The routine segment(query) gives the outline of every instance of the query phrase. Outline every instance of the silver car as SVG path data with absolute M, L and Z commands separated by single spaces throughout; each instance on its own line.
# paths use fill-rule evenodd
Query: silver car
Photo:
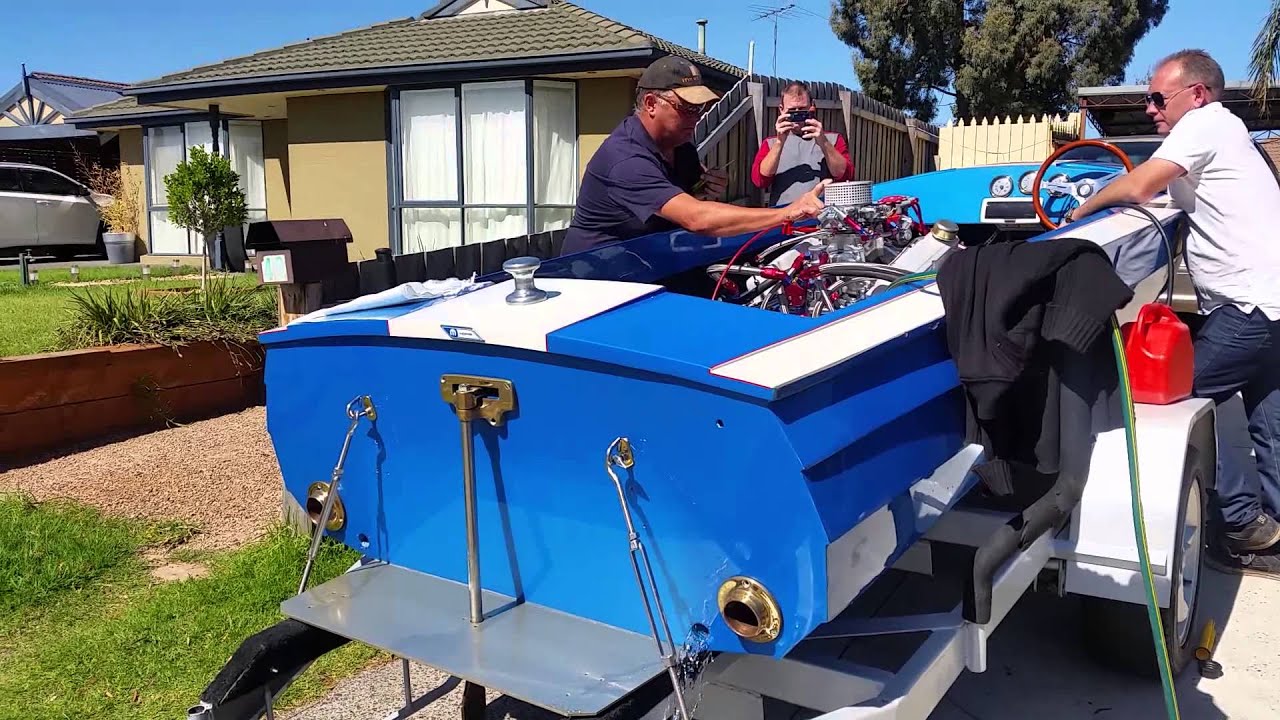
M 102 253 L 101 222 L 97 206 L 110 202 L 113 198 L 92 192 L 85 186 L 61 173 L 41 166 L 13 163 L 0 163 L 0 254 L 12 255 L 25 250 L 34 255 L 73 256 L 77 254 Z

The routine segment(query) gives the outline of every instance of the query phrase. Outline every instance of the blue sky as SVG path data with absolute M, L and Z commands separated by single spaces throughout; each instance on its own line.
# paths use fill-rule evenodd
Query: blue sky
M 105 3 L 95 0 L 63 0 L 59 2 L 11 2 L 4 12 L 5 42 L 0 45 L 0 87 L 18 81 L 21 62 L 31 69 L 133 82 L 196 65 L 421 12 L 435 0 L 219 0 L 197 3 L 180 3 L 145 0 Z M 834 37 L 825 19 L 830 4 L 823 0 L 577 0 L 579 4 L 614 19 L 691 47 L 697 47 L 696 18 L 708 18 L 708 53 L 745 68 L 750 40 L 756 40 L 755 70 L 773 74 L 773 25 L 754 18 L 750 6 L 792 3 L 821 17 L 799 13 L 778 23 L 777 73 L 788 77 L 839 82 L 857 88 L 848 49 Z M 1262 0 L 1173 0 L 1162 24 L 1139 43 L 1128 71 L 1129 79 L 1142 76 L 1156 59 L 1183 46 L 1199 46 L 1211 52 L 1222 64 L 1228 80 L 1245 79 L 1249 46 L 1268 4 Z

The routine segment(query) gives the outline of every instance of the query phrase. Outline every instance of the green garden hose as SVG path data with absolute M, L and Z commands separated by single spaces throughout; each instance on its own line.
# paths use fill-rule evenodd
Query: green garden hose
M 1147 599 L 1146 607 L 1157 655 L 1165 706 L 1170 720 L 1181 720 L 1173 683 L 1172 669 L 1159 612 L 1149 555 L 1145 523 L 1140 494 L 1140 480 L 1137 454 L 1136 421 L 1126 357 L 1119 323 L 1113 314 L 1112 321 L 1112 341 L 1124 410 L 1124 423 L 1129 474 L 1131 490 L 1131 511 L 1140 564 Z M 904 276 L 892 282 L 887 290 L 914 281 L 936 280 L 937 272 L 925 272 Z
M 1147 601 L 1147 613 L 1156 650 L 1167 714 L 1170 720 L 1180 720 L 1176 694 L 1174 690 L 1172 669 L 1159 612 L 1149 557 L 1145 524 L 1140 495 L 1140 485 L 1136 433 L 1136 421 L 1127 365 L 1120 325 L 1113 315 L 1112 322 L 1112 341 L 1124 407 L 1124 421 L 1131 491 L 1131 511 Z

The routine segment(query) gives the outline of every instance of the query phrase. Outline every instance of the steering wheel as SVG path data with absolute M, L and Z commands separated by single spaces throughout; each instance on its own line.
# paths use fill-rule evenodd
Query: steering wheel
M 1083 139 L 1067 143 L 1055 151 L 1043 161 L 1035 174 L 1031 192 L 1033 207 L 1038 219 L 1045 228 L 1051 230 L 1060 227 L 1050 219 L 1044 209 L 1040 196 L 1042 180 L 1049 167 L 1063 155 L 1072 150 L 1081 147 L 1096 147 L 1107 151 L 1118 158 L 1124 166 L 1126 172 L 1132 172 L 1134 166 L 1125 152 L 1116 146 L 1101 140 L 1093 139 Z M 1079 202 L 1079 198 L 1073 187 L 1072 194 Z

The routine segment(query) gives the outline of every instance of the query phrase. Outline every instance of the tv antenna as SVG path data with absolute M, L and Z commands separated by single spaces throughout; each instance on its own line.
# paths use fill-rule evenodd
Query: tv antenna
M 772 20 L 773 28 L 773 75 L 777 77 L 777 39 L 779 19 L 790 19 L 803 15 L 821 18 L 818 14 L 799 6 L 794 1 L 785 4 L 773 5 L 764 5 L 756 4 L 749 6 L 749 10 L 754 13 L 753 20 Z

